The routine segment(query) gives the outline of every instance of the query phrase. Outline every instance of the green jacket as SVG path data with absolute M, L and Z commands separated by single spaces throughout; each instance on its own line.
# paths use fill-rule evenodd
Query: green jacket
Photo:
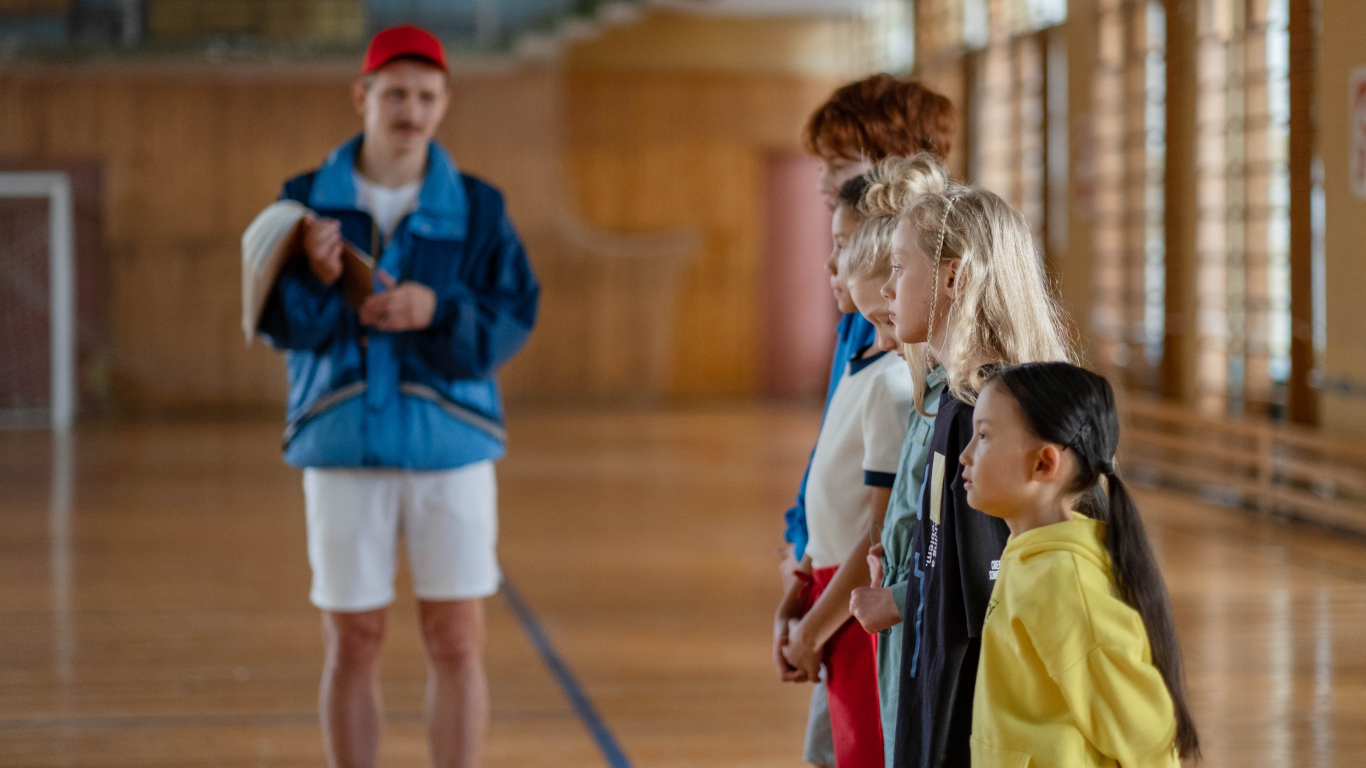
M 905 618 L 908 583 L 914 571 L 912 560 L 914 549 L 913 534 L 917 530 L 916 519 L 934 426 L 935 417 L 923 415 L 913 409 L 910 416 L 908 432 L 901 452 L 898 469 L 884 521 L 882 543 L 885 550 L 883 586 L 890 588 L 899 613 Z M 880 633 L 877 642 L 877 660 L 881 709 L 887 766 L 892 767 L 896 730 L 896 713 L 900 698 L 898 689 L 902 654 L 902 637 L 905 625 L 904 621 Z M 924 401 L 926 407 L 935 408 L 946 385 L 937 374 L 944 375 L 941 367 L 927 377 Z
M 901 453 L 898 470 L 885 517 L 881 540 L 885 551 L 883 586 L 891 588 L 898 610 L 904 616 L 908 580 L 913 573 L 912 554 L 912 539 L 927 461 L 930 441 L 934 430 L 935 415 L 926 416 L 912 410 L 908 431 Z M 936 374 L 945 372 L 941 368 L 929 374 L 925 387 L 924 403 L 928 408 L 937 404 L 946 385 Z

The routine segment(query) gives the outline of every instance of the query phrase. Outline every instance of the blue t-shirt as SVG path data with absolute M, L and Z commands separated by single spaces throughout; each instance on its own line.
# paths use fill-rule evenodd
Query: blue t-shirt
M 875 328 L 860 314 L 856 312 L 842 315 L 837 327 L 837 337 L 825 401 L 825 409 L 829 407 L 830 400 L 846 368 L 846 364 L 855 353 L 875 343 Z M 799 560 L 803 558 L 809 537 L 806 520 L 805 496 L 810 470 L 810 457 L 802 479 L 794 505 L 786 511 L 784 539 L 794 545 L 794 555 Z

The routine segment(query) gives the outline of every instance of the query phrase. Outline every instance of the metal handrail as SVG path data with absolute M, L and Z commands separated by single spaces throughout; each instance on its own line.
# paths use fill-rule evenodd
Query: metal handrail
M 1132 397 L 1121 399 L 1125 423 L 1119 461 L 1129 478 L 1142 483 L 1200 492 L 1215 490 L 1234 505 L 1366 534 L 1366 441 L 1342 437 L 1300 426 L 1252 416 L 1238 418 L 1207 415 L 1173 403 Z

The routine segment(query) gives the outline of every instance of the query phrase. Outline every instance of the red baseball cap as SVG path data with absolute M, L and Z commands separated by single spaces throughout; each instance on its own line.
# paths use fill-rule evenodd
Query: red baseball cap
M 443 70 L 448 71 L 444 49 L 441 41 L 428 31 L 413 25 L 401 25 L 382 30 L 374 35 L 369 44 L 364 58 L 361 73 L 363 75 L 373 72 L 396 58 L 403 57 L 416 57 L 427 61 Z

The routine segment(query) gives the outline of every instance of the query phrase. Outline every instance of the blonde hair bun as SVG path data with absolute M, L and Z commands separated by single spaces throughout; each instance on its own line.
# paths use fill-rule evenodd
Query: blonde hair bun
M 888 157 L 877 163 L 866 175 L 868 185 L 861 201 L 859 213 L 865 218 L 881 216 L 900 216 L 920 195 L 944 193 L 949 185 L 949 176 L 942 160 L 934 155 L 923 152 L 910 157 Z

